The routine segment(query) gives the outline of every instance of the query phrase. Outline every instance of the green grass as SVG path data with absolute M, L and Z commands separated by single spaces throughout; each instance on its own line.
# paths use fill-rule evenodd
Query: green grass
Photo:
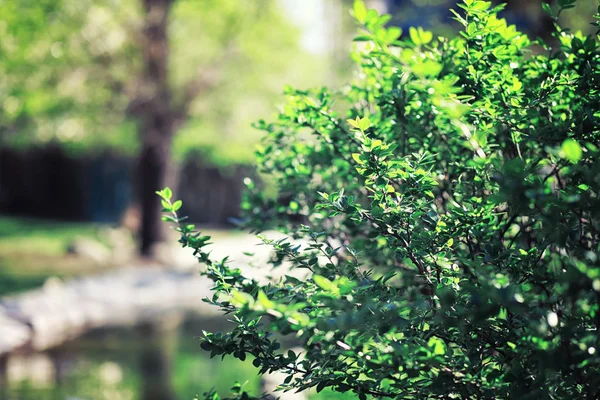
M 0 296 L 2 295 L 20 292 L 35 288 L 41 286 L 46 280 L 48 276 L 44 274 L 30 274 L 22 276 L 11 270 L 6 271 L 0 260 Z
M 40 254 L 54 256 L 64 254 L 65 250 L 68 245 L 74 238 L 82 236 L 99 239 L 99 226 L 87 223 L 69 223 L 34 219 L 0 216 L 0 255 L 15 253 L 26 253 L 33 252 Z
M 103 231 L 109 226 L 90 223 L 74 223 L 7 216 L 0 216 L 0 296 L 30 289 L 41 286 L 49 276 L 55 276 L 61 278 L 67 278 L 100 271 L 117 266 L 109 265 L 99 265 L 90 259 L 67 253 L 68 246 L 77 238 L 89 238 L 107 245 Z M 213 237 L 213 242 L 231 237 L 242 236 L 243 232 L 224 229 L 204 229 L 198 227 L 205 234 Z M 173 236 L 168 239 L 174 246 L 178 246 L 177 237 L 173 231 Z
M 84 237 L 101 241 L 101 226 L 87 223 L 70 223 L 4 216 L 0 216 L 0 295 L 22 291 L 40 286 L 49 276 L 67 277 L 74 276 L 86 272 L 95 267 L 91 261 L 67 253 L 68 246 L 76 237 Z

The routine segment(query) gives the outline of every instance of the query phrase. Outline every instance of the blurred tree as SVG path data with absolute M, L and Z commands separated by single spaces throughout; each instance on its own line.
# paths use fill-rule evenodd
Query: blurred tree
M 142 212 L 141 253 L 149 255 L 152 244 L 161 238 L 159 220 L 160 205 L 153 192 L 165 186 L 173 147 L 177 155 L 199 145 L 219 147 L 212 153 L 218 156 L 224 153 L 249 155 L 257 136 L 246 127 L 256 116 L 266 112 L 285 81 L 315 85 L 326 70 L 317 55 L 309 62 L 297 62 L 304 57 L 298 47 L 299 32 L 282 17 L 277 0 L 244 1 L 223 0 L 0 0 L 0 144 L 19 146 L 55 141 L 70 147 L 81 148 L 113 147 L 140 155 L 138 189 Z M 131 133 L 137 125 L 138 137 Z
M 0 105 L 0 143 L 15 146 L 24 146 L 34 143 L 57 142 L 73 144 L 86 141 L 92 146 L 101 140 L 108 142 L 113 141 L 117 128 L 123 125 L 125 108 L 128 102 L 125 88 L 131 73 L 139 64 L 135 43 L 129 40 L 127 33 L 122 26 L 128 15 L 136 12 L 133 1 L 123 2 L 118 20 L 112 13 L 109 0 L 18 0 L 14 1 L 0 0 Z

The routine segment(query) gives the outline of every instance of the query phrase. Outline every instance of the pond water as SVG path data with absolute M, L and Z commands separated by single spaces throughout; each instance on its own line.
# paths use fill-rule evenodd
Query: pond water
M 231 358 L 210 358 L 208 353 L 200 349 L 198 336 L 203 329 L 211 331 L 227 329 L 227 322 L 222 320 L 193 319 L 184 322 L 174 329 L 152 329 L 148 327 L 95 331 L 60 347 L 44 353 L 11 357 L 6 366 L 6 381 L 0 385 L 0 399 L 13 400 L 88 400 L 153 400 L 192 399 L 214 387 L 220 394 L 226 394 L 235 381 L 247 382 L 246 389 L 255 395 L 259 392 L 260 380 L 250 360 L 242 361 Z

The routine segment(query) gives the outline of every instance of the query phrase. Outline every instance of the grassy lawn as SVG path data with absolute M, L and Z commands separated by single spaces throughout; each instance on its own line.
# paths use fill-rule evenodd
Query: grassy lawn
M 90 273 L 98 272 L 119 265 L 102 265 L 90 259 L 66 252 L 69 246 L 75 238 L 88 238 L 108 246 L 107 230 L 111 226 L 91 223 L 74 223 L 7 216 L 0 216 L 0 296 L 41 286 L 49 276 L 67 278 Z M 244 237 L 242 232 L 225 229 L 200 229 L 205 234 L 212 236 L 215 241 L 233 237 Z M 177 237 L 173 231 L 173 237 L 168 240 L 178 248 Z
M 78 275 L 99 268 L 93 261 L 74 255 L 67 254 L 67 249 L 69 245 L 75 238 L 82 237 L 93 239 L 102 242 L 101 232 L 102 226 L 82 223 L 69 223 L 3 216 L 0 216 L 0 295 L 17 292 L 39 286 L 50 276 L 66 277 Z
M 40 254 L 55 256 L 59 256 L 64 254 L 66 247 L 75 237 L 80 236 L 98 238 L 99 226 L 87 223 L 71 223 L 14 217 L 0 216 L 0 254 L 4 255 L 21 252 L 26 253 L 34 251 Z

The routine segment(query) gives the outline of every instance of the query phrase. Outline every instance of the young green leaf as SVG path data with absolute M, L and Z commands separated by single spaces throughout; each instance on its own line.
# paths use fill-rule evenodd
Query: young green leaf
M 578 142 L 573 139 L 566 139 L 562 144 L 561 149 L 564 154 L 565 158 L 574 164 L 579 162 L 582 157 L 582 149 Z

